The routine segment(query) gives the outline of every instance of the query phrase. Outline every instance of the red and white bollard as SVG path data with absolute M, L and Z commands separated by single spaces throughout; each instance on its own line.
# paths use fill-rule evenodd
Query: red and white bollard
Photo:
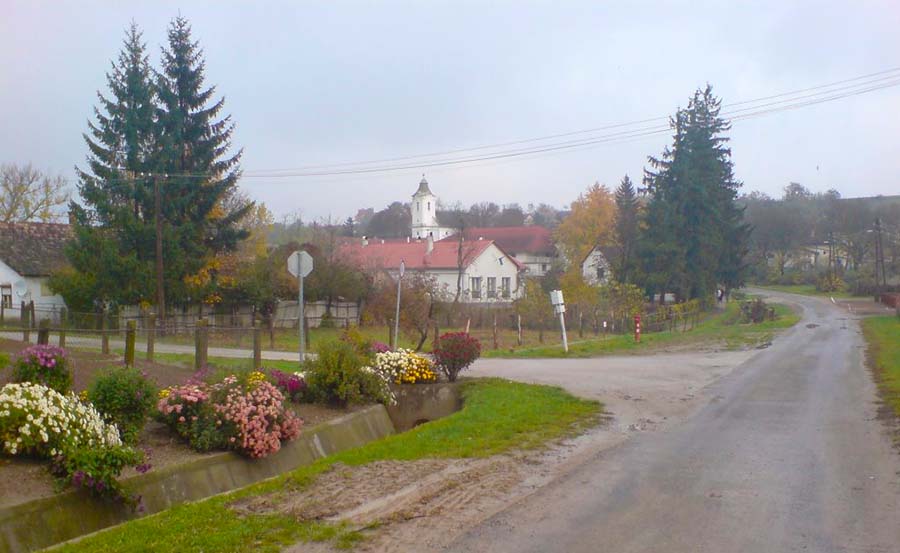
M 641 329 L 641 318 L 640 314 L 634 316 L 635 329 L 635 333 L 634 338 L 636 343 L 640 343 Z

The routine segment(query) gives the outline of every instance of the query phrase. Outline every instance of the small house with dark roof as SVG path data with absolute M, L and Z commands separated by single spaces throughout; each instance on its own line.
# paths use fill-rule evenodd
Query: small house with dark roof
M 22 301 L 28 302 L 34 301 L 36 310 L 52 311 L 65 305 L 62 297 L 53 293 L 47 285 L 49 275 L 65 264 L 64 246 L 72 237 L 71 227 L 66 224 L 27 222 L 23 223 L 0 223 L 0 297 L 5 309 L 16 310 Z
M 605 284 L 611 279 L 611 269 L 610 260 L 615 259 L 618 254 L 614 246 L 602 246 L 596 245 L 590 250 L 581 263 L 583 280 L 588 284 L 593 285 L 600 285 Z

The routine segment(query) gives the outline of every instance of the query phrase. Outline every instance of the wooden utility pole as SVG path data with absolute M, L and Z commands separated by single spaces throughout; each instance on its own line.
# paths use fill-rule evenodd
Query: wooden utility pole
M 159 178 L 152 175 L 154 187 L 154 198 L 155 240 L 156 257 L 155 261 L 156 283 L 157 316 L 162 324 L 165 325 L 165 297 L 163 271 L 164 271 L 163 258 L 162 226 L 161 203 L 161 192 Z

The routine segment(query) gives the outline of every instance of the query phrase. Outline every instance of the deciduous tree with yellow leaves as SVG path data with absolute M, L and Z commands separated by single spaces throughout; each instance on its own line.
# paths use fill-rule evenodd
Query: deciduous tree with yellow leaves
M 571 204 L 571 212 L 560 224 L 556 231 L 556 238 L 569 262 L 574 266 L 580 264 L 581 261 L 595 245 L 612 243 L 616 211 L 616 206 L 613 194 L 606 186 L 594 183 Z

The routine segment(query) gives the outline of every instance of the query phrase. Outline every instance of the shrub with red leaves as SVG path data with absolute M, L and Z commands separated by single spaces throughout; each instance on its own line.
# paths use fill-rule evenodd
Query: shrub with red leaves
M 433 350 L 433 356 L 436 364 L 447 377 L 450 382 L 456 381 L 459 373 L 470 366 L 480 355 L 481 347 L 479 340 L 464 332 L 457 332 L 453 333 L 445 333 L 440 337 L 439 342 Z

